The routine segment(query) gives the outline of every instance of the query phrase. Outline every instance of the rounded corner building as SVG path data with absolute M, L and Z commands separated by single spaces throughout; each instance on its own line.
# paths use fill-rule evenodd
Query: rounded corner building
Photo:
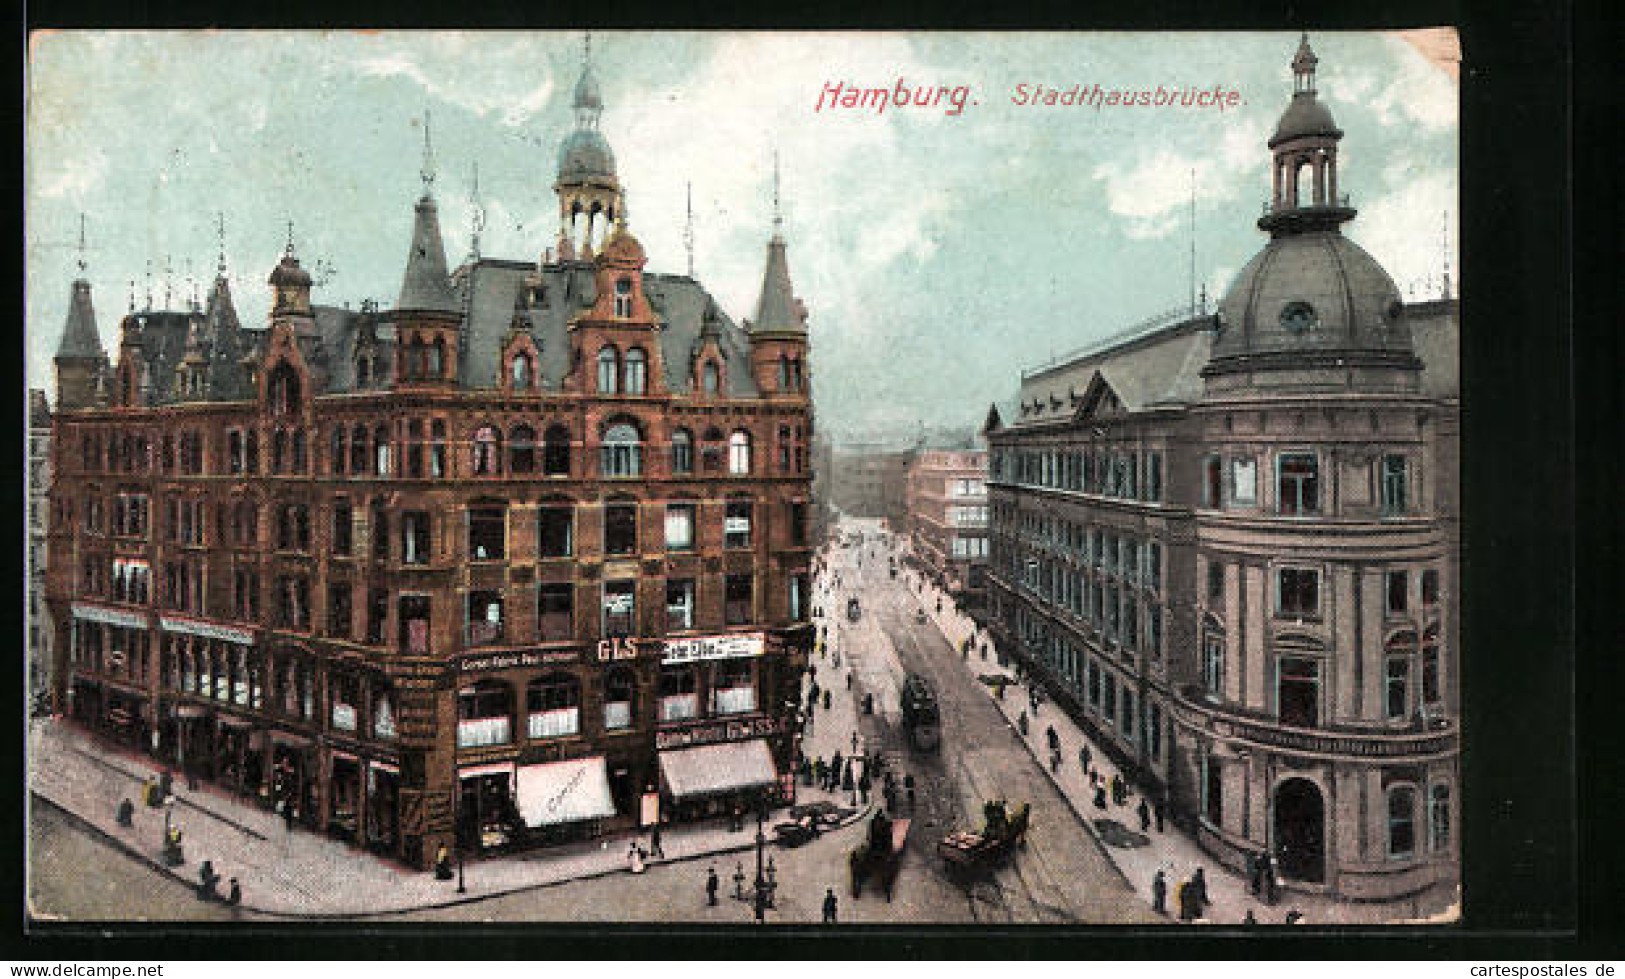
M 1338 127 L 1315 91 L 1316 58 L 1305 37 L 1292 63 L 1294 92 L 1271 140 L 1272 198 L 1258 225 L 1271 238 L 1238 275 L 1212 315 L 1179 314 L 1022 377 L 1021 402 L 1007 426 L 997 405 L 989 417 L 993 532 L 990 583 L 998 634 L 1036 669 L 1105 747 L 1152 789 L 1216 860 L 1243 871 L 1268 854 L 1286 887 L 1358 900 L 1389 900 L 1458 881 L 1458 473 L 1457 304 L 1452 298 L 1407 303 L 1380 264 L 1339 230 L 1356 213 L 1338 187 Z
M 184 310 L 134 310 L 123 318 L 117 359 L 109 363 L 97 335 L 87 282 L 78 280 L 59 352 L 48 601 L 58 658 L 56 704 L 78 724 L 372 851 L 425 867 L 443 847 L 495 851 L 714 813 L 792 793 L 800 677 L 809 648 L 811 402 L 805 315 L 791 288 L 784 239 L 774 230 L 755 321 L 736 326 L 692 275 L 654 274 L 629 227 L 613 155 L 597 126 L 603 100 L 588 64 L 575 91 L 576 127 L 558 153 L 559 241 L 536 261 L 480 257 L 477 219 L 470 258 L 448 274 L 427 152 L 398 302 L 393 309 L 319 306 L 291 243 L 269 280 L 274 304 L 264 329 L 239 324 L 222 264 L 207 301 Z

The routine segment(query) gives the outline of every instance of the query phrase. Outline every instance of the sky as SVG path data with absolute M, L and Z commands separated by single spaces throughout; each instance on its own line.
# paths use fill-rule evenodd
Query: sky
M 631 229 L 648 250 L 650 272 L 686 272 L 685 191 L 692 185 L 694 272 L 736 321 L 754 313 L 772 223 L 775 153 L 792 280 L 809 313 L 814 392 L 820 427 L 838 440 L 980 424 L 991 402 L 1013 397 L 1023 370 L 1190 302 L 1193 240 L 1197 285 L 1215 301 L 1266 238 L 1254 225 L 1270 189 L 1267 139 L 1290 98 L 1296 33 L 790 33 L 597 32 L 590 51 L 605 103 L 601 128 L 614 150 Z M 482 255 L 533 261 L 557 239 L 557 146 L 574 126 L 570 103 L 584 52 L 580 33 L 280 32 L 59 32 L 31 37 L 26 128 L 26 358 L 30 384 L 54 393 L 52 364 L 79 261 L 85 262 L 104 344 L 116 358 L 118 319 L 129 306 L 183 308 L 195 287 L 204 296 L 222 253 L 243 322 L 266 323 L 269 274 L 291 233 L 303 265 L 317 269 L 318 304 L 393 303 L 400 286 L 423 169 L 424 115 L 431 117 L 434 182 L 450 264 L 469 255 L 474 165 L 485 216 Z M 1458 284 L 1458 50 L 1449 32 L 1314 34 L 1320 95 L 1342 130 L 1338 183 L 1360 215 L 1343 230 L 1382 263 L 1408 297 L 1437 296 L 1446 263 Z M 1025 92 L 1219 89 L 1230 107 L 1016 105 Z M 897 90 L 934 92 L 932 105 L 833 107 L 832 87 Z

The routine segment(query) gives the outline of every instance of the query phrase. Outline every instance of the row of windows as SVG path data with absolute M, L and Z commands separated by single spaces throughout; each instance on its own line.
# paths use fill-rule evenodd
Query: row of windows
M 1021 555 L 1008 543 L 1012 536 L 1034 549 L 1049 553 L 1045 558 L 1082 568 L 1092 567 L 1108 578 L 1119 579 L 1130 584 L 1142 584 L 1156 592 L 1162 589 L 1162 544 L 1155 540 L 1141 540 L 1102 525 L 1092 525 L 1067 520 L 1051 515 L 1020 511 L 1011 506 L 998 507 L 1004 517 L 996 526 L 995 535 L 1004 565 L 1010 568 L 1016 578 L 1022 578 Z
M 1318 620 L 1321 616 L 1321 570 L 1312 568 L 1277 568 L 1274 580 L 1274 613 L 1277 617 L 1298 620 Z M 1399 569 L 1384 572 L 1384 609 L 1390 617 L 1402 616 L 1410 612 L 1417 601 L 1423 611 L 1436 610 L 1440 600 L 1440 574 L 1436 568 L 1423 569 L 1414 578 L 1409 570 Z M 1211 609 L 1223 609 L 1225 602 L 1225 564 L 1210 558 L 1207 562 L 1206 605 Z M 1412 593 L 1413 580 L 1417 585 L 1416 593 Z
M 1202 505 L 1209 508 L 1232 507 L 1251 507 L 1259 505 L 1258 460 L 1250 455 L 1215 455 L 1203 457 Z M 1324 508 L 1319 456 L 1310 452 L 1284 452 L 1275 457 L 1276 488 L 1275 507 L 1277 513 L 1290 516 L 1306 516 L 1321 513 Z M 1410 506 L 1408 457 L 1391 453 L 1380 456 L 1375 463 L 1377 488 L 1381 511 L 1384 515 L 1397 516 L 1407 513 Z
M 994 479 L 1005 479 L 1015 483 L 1145 502 L 1161 502 L 1163 491 L 1162 453 L 1155 451 L 1146 452 L 1109 450 L 1084 451 L 995 449 L 991 456 L 991 472 Z
M 1396 632 L 1385 641 L 1383 649 L 1383 716 L 1392 721 L 1408 721 L 1414 714 L 1436 708 L 1442 701 L 1441 655 L 1438 624 L 1432 624 L 1419 637 L 1413 629 Z M 1323 717 L 1322 690 L 1325 656 L 1284 652 L 1275 658 L 1273 714 L 1281 723 L 1301 727 L 1319 727 Z M 1203 687 L 1210 700 L 1223 700 L 1226 675 L 1226 636 L 1216 621 L 1210 620 L 1203 629 L 1201 666 Z M 1419 674 L 1419 688 L 1412 679 Z

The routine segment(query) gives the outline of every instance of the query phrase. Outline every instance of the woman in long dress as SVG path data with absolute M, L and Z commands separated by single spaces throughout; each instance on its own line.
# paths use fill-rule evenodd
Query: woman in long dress
M 628 856 L 629 864 L 631 872 L 635 874 L 642 874 L 645 870 L 645 864 L 642 851 L 635 841 L 631 845 Z

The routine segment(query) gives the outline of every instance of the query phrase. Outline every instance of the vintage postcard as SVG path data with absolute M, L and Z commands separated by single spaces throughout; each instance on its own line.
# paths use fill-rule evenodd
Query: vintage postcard
M 1427 925 L 1461 920 L 1458 45 L 1450 27 L 1392 33 L 38 32 L 30 36 L 26 171 L 29 424 L 27 906 L 33 921 L 657 922 L 708 925 Z

